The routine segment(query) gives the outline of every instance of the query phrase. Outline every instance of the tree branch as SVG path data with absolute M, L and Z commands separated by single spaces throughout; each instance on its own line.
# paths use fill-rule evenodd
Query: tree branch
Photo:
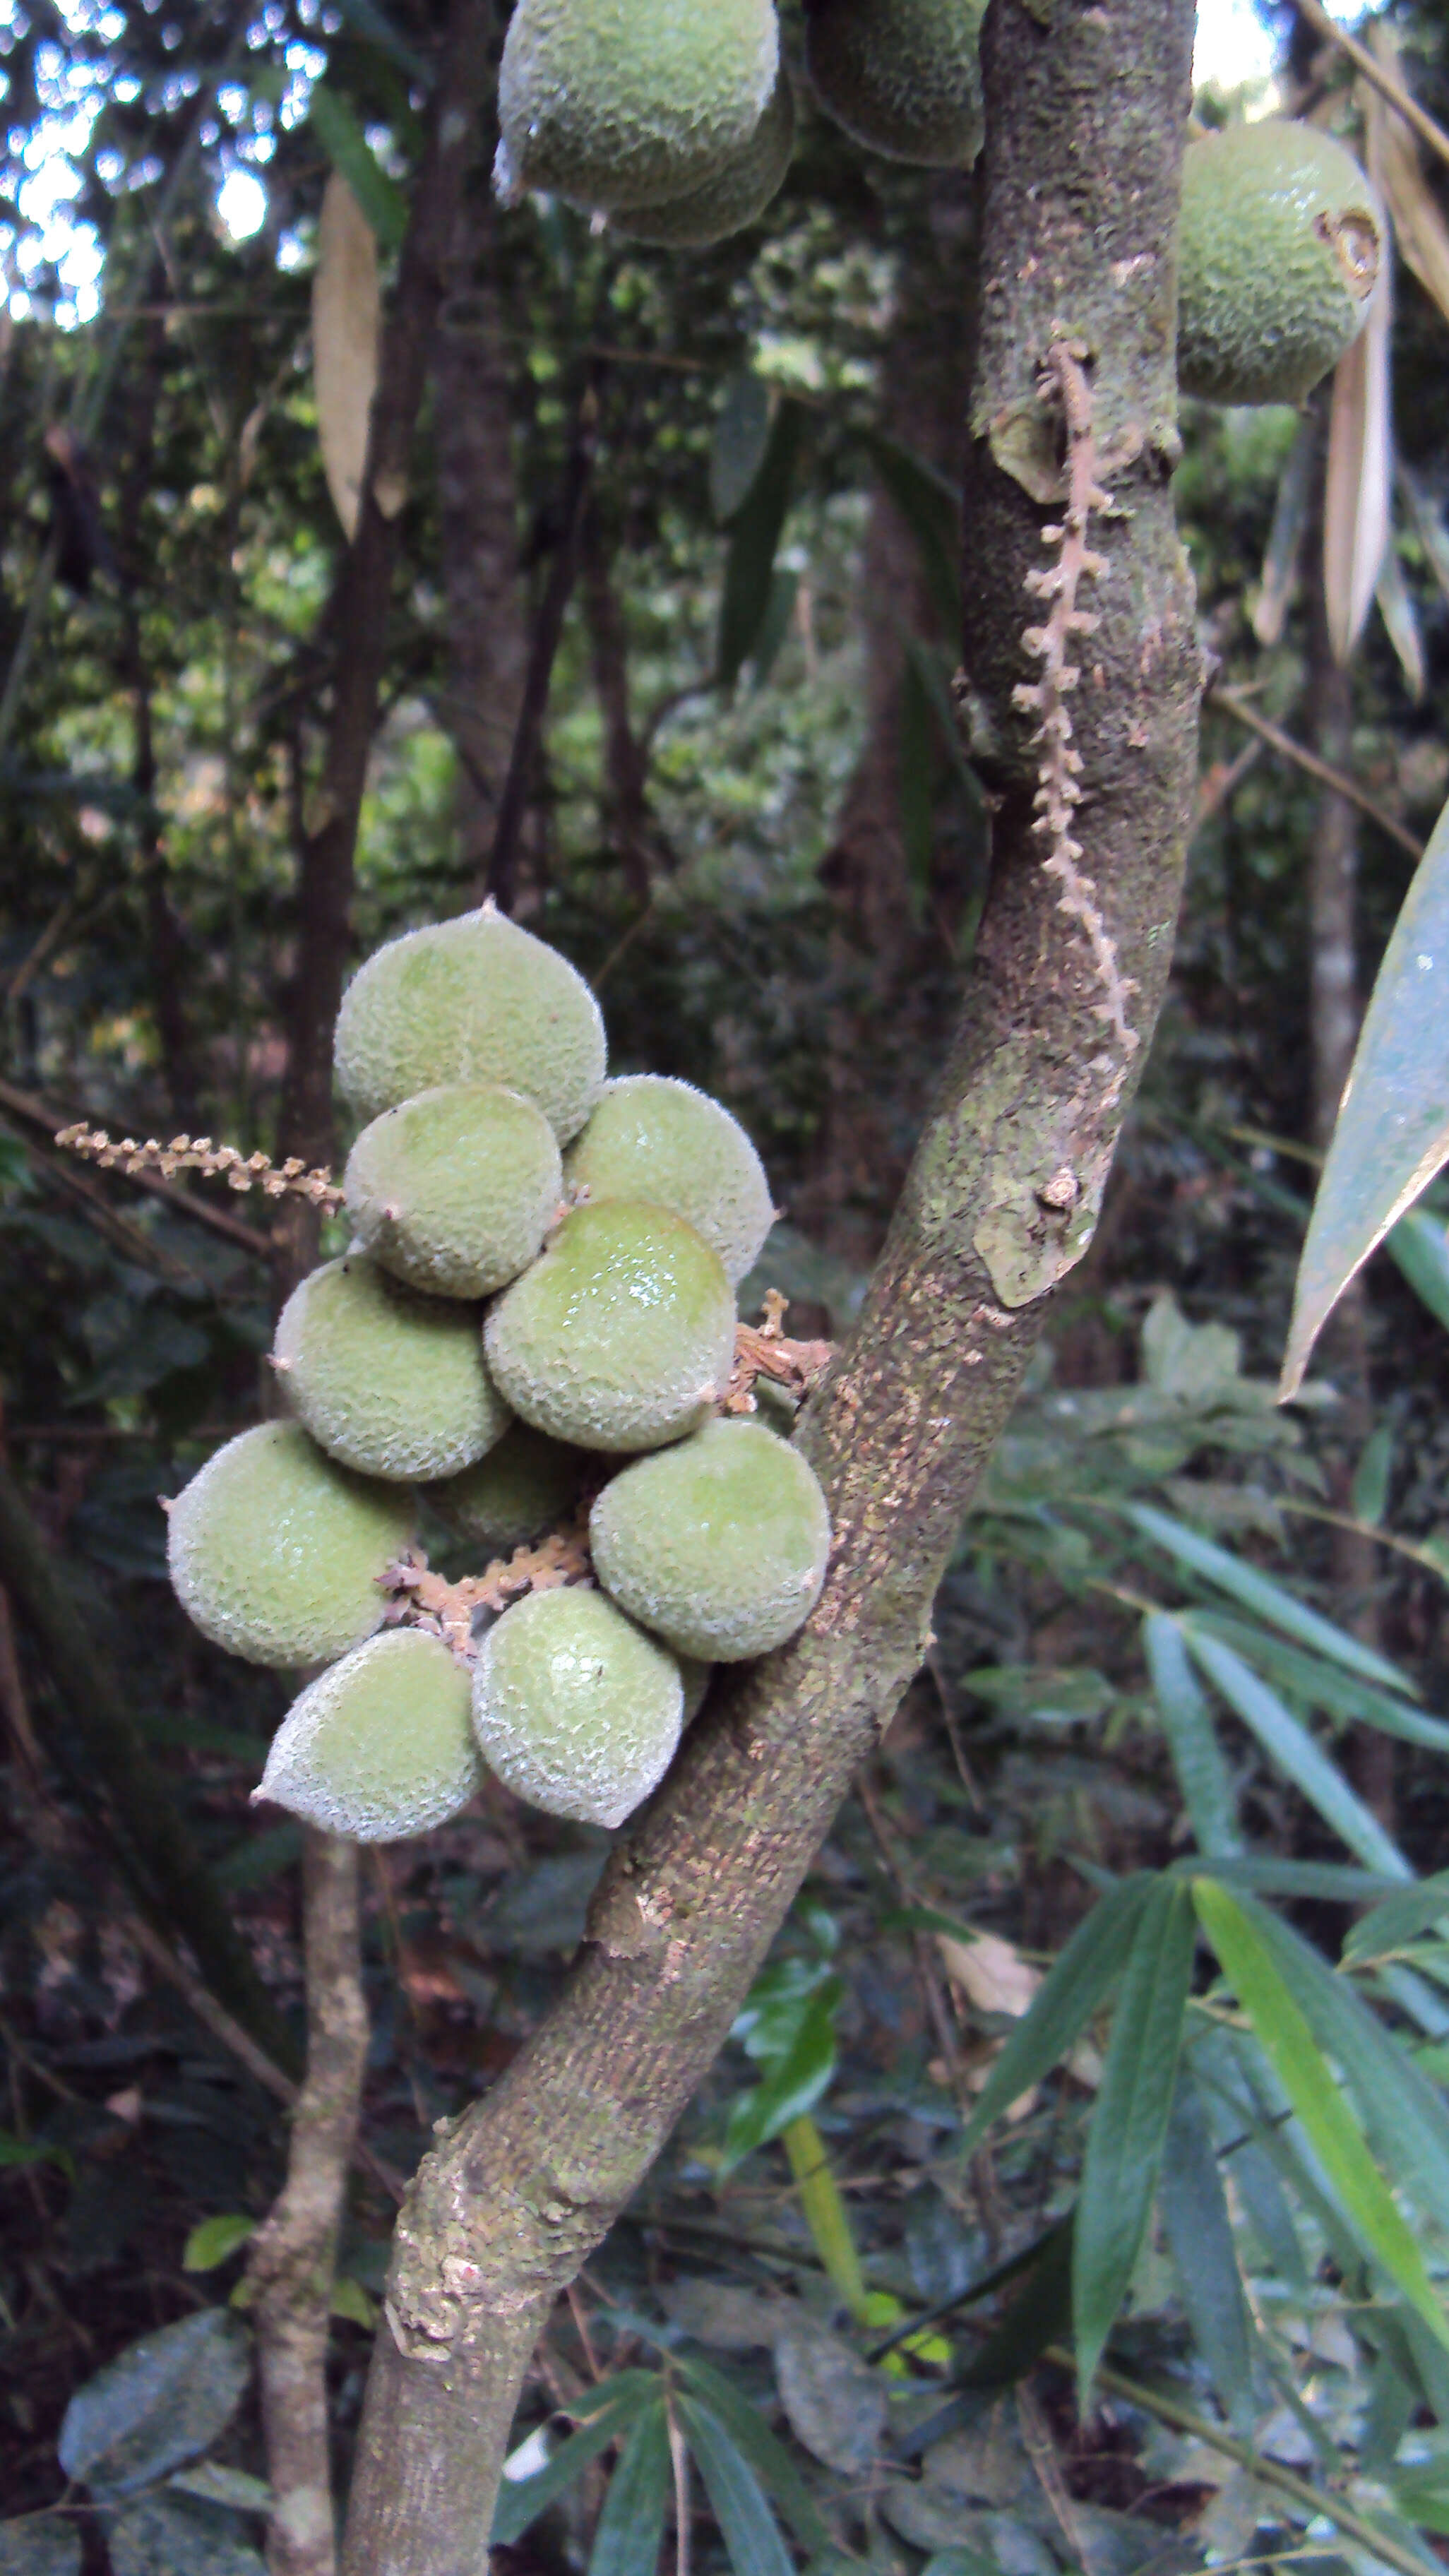
M 851 1779 L 922 1659 L 936 1586 L 1043 1323 L 1046 1297 L 1087 1248 L 1123 1111 L 1161 1007 L 1191 816 L 1199 668 L 1190 584 L 1167 492 L 1175 453 L 1172 258 L 1194 18 L 1190 0 L 1100 0 L 1090 11 L 993 0 L 982 37 L 988 137 L 983 175 L 982 310 L 965 504 L 968 685 L 991 732 L 998 799 L 994 875 L 959 1034 L 852 1343 L 808 1408 L 798 1436 L 824 1482 L 835 1528 L 830 1575 L 815 1616 L 797 1641 L 720 1688 L 654 1803 L 614 1846 L 565 1995 L 510 2068 L 425 2159 L 400 2219 L 355 2469 L 345 2565 L 356 2576 L 481 2576 L 500 2463 L 528 2352 L 551 2303 L 638 2185 L 719 2046 Z M 1094 617 L 1074 710 L 1072 834 L 1140 1043 L 1127 1051 L 1104 1011 L 1100 942 L 1064 911 L 1036 823 L 1048 763 L 1017 691 L 1040 683 L 1030 595 L 1060 542 L 1065 423 L 1040 382 L 1057 343 L 1074 350 L 1091 401 Z

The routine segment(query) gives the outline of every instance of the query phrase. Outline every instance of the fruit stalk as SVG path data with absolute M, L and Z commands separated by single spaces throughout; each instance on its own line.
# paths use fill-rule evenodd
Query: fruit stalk
M 956 1042 L 852 1343 L 807 1407 L 797 1438 L 823 1484 L 835 1535 L 827 1584 L 812 1621 L 788 1647 L 719 1682 L 660 1793 L 614 1847 L 567 1990 L 520 2056 L 424 2161 L 401 2217 L 359 2446 L 345 2561 L 350 2576 L 482 2576 L 499 2469 L 531 2343 L 551 2304 L 636 2188 L 721 2043 L 849 1783 L 921 1661 L 936 1585 L 1042 1327 L 1049 1293 L 1087 1247 L 1118 1130 L 1162 1003 L 1191 815 L 1200 673 L 1190 581 L 1172 521 L 1174 237 L 1194 16 L 1191 0 L 1102 0 L 1092 9 L 992 0 L 982 44 L 986 109 L 981 308 L 966 489 L 967 690 L 980 710 L 996 801 L 992 886 Z M 1061 915 L 1034 826 L 1039 761 L 1013 690 L 1037 676 L 1023 641 L 1025 574 L 1045 560 L 1042 528 L 1061 513 L 1062 417 L 1037 392 L 1046 354 L 1063 337 L 1083 346 L 1092 392 L 1097 481 L 1117 505 L 1096 540 L 1105 561 L 1074 719 L 1081 797 L 1074 825 L 1133 1004 L 1140 1044 L 1115 1098 L 1091 950 Z

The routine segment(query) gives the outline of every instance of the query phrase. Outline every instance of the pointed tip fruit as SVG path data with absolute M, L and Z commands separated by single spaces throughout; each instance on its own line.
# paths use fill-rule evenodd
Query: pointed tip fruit
M 608 1081 L 589 1122 L 567 1157 L 567 1179 L 587 1186 L 590 1202 L 624 1199 L 657 1204 L 682 1217 L 718 1253 L 732 1287 L 753 1267 L 774 1219 L 771 1194 L 761 1161 L 744 1129 L 722 1105 L 684 1081 L 641 1074 Z
M 672 1757 L 682 1728 L 683 1690 L 678 1662 L 598 1592 L 571 1587 L 533 1594 L 504 1613 L 482 1642 L 473 1677 L 473 1723 L 484 1758 L 508 1788 L 548 1813 L 614 1828 L 658 1785 Z
M 1185 393 L 1223 404 L 1298 403 L 1341 358 L 1363 327 L 1386 252 L 1384 217 L 1376 193 L 1345 147 L 1316 127 L 1285 119 L 1265 119 L 1194 138 L 1185 148 L 1179 241 L 1178 381 Z
M 760 1655 L 781 1644 L 803 1626 L 823 1587 L 830 1541 L 829 1515 L 817 1479 L 801 1454 L 758 1424 L 719 1419 L 690 1439 L 626 1469 L 606 1486 L 592 1509 L 590 1532 L 596 1574 L 611 1598 L 678 1652 L 707 1660 L 732 1661 Z
M 483 1776 L 471 1724 L 471 1677 L 440 1639 L 417 1629 L 393 1629 L 374 1637 L 314 1680 L 298 1697 L 272 1743 L 258 1793 L 322 1830 L 364 1842 L 384 1842 L 421 1833 L 457 1815 L 475 1792 Z
M 365 1481 L 332 1463 L 297 1424 L 276 1422 L 242 1433 L 221 1448 L 177 1497 L 167 1517 L 168 1559 L 173 1588 L 194 1623 L 209 1639 L 251 1662 L 286 1668 L 303 1666 L 347 1652 L 379 1627 L 386 1607 L 380 1585 L 387 1566 L 411 1540 L 416 1509 L 412 1493 Z
M 685 1221 L 661 1207 L 608 1199 L 571 1212 L 538 1262 L 505 1292 L 489 1315 L 485 1337 L 489 1368 L 502 1397 L 521 1418 L 553 1438 L 593 1450 L 624 1453 L 655 1448 L 695 1429 L 730 1376 L 736 1310 L 720 1258 Z
M 922 166 L 969 166 L 977 157 L 983 137 L 979 39 L 986 0 L 807 0 L 806 63 L 821 106 L 857 141 L 887 157 Z
M 367 1475 L 402 1481 L 451 1475 L 481 1457 L 505 1431 L 510 1415 L 486 1372 L 477 1307 L 419 1294 L 389 1277 L 365 1254 L 352 1253 L 324 1265 L 301 1282 L 281 1312 L 274 1348 L 289 1400 L 305 1427 L 332 1458 Z
M 520 1273 L 536 1256 L 561 1197 L 562 1175 L 558 1141 L 541 1111 L 523 1097 L 496 1084 L 466 1083 L 434 1087 L 383 1113 L 362 1131 L 347 1162 L 344 1184 L 347 1210 L 365 1247 L 386 1271 L 420 1290 L 442 1297 L 474 1300 L 494 1292 Z
M 676 197 L 701 185 L 749 141 L 770 99 L 779 67 L 779 38 L 773 0 L 666 0 L 564 0 L 519 0 L 508 26 L 499 79 L 498 103 L 507 173 L 514 187 L 550 191 L 589 212 Z
M 440 1085 L 467 1082 L 499 1083 L 539 1107 L 563 1144 L 583 1126 L 603 1081 L 606 1053 L 602 1017 L 591 991 L 563 956 L 488 906 L 457 919 L 408 933 L 379 949 L 362 967 L 344 997 L 336 1028 L 335 1067 L 338 1084 L 363 1122 Z

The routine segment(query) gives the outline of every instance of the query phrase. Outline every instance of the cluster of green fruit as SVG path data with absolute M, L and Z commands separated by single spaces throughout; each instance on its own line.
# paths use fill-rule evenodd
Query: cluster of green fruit
M 508 203 L 532 188 L 556 194 L 646 243 L 699 248 L 754 221 L 778 191 L 791 158 L 796 114 L 771 0 L 628 0 L 519 0 L 509 24 L 500 77 L 497 188 Z M 1315 126 L 1272 119 L 1194 138 L 1187 147 L 1180 238 L 1179 379 L 1186 391 L 1219 403 L 1298 402 L 1337 361 L 1361 329 L 1384 256 L 1384 221 L 1375 193 L 1343 146 Z M 814 97 L 853 138 L 885 156 L 924 166 L 970 166 L 983 138 L 979 37 L 986 0 L 806 0 L 805 66 Z
M 662 1777 L 714 1662 L 747 1660 L 785 1641 L 806 1619 L 823 1584 L 830 1528 L 819 1484 L 800 1454 L 759 1422 L 721 1413 L 735 1358 L 735 1292 L 773 1222 L 768 1184 L 751 1142 L 725 1109 L 683 1082 L 647 1075 L 605 1081 L 604 1027 L 593 995 L 560 955 L 491 908 L 396 939 L 366 962 L 345 996 L 336 1031 L 337 1080 L 363 1125 L 343 1176 L 353 1246 L 303 1279 L 281 1313 L 272 1359 L 295 1418 L 245 1431 L 217 1453 L 169 1508 L 169 1558 L 176 1594 L 204 1634 L 246 1659 L 285 1668 L 325 1667 L 301 1692 L 272 1744 L 260 1793 L 332 1831 L 371 1841 L 418 1832 L 460 1811 L 488 1765 L 511 1789 L 554 1814 L 616 1826 Z M 592 1492 L 587 1538 L 595 1583 L 559 1581 L 557 1563 L 461 1654 L 423 1625 L 385 1627 L 385 1579 L 414 1538 L 421 1496 L 456 1538 L 498 1557 L 577 1517 Z

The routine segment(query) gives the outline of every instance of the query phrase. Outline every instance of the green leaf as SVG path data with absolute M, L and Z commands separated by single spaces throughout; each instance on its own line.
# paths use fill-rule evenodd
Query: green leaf
M 1389 1734 L 1443 1752 L 1449 1752 L 1449 1723 L 1423 1713 L 1412 1705 L 1291 1646 L 1260 1628 L 1211 1611 L 1194 1610 L 1191 1615 L 1194 1628 L 1222 1638 L 1249 1662 L 1271 1674 L 1311 1708 L 1349 1723 L 1365 1723 Z
M 1158 1709 L 1191 1826 L 1200 1851 L 1207 1857 L 1220 1858 L 1241 1852 L 1232 1787 L 1209 1707 L 1192 1672 L 1178 1621 L 1163 1612 L 1151 1612 L 1143 1620 L 1143 1642 Z
M 721 526 L 728 526 L 747 499 L 760 472 L 770 437 L 771 403 L 768 385 L 752 368 L 739 370 L 725 380 L 709 463 L 709 495 L 714 517 Z
M 202 2273 L 215 2269 L 227 2261 L 254 2234 L 256 2222 L 245 2214 L 232 2212 L 217 2215 L 200 2222 L 190 2231 L 182 2255 L 183 2271 Z
M 836 2060 L 835 2014 L 840 1996 L 839 1980 L 833 1977 L 802 2001 L 786 2049 L 773 2056 L 765 2081 L 733 2102 L 727 2123 L 720 2170 L 726 2176 L 755 2149 L 779 2136 L 792 2122 L 809 2112 L 825 2093 L 833 2078 Z
M 1222 1886 L 1203 1878 L 1193 1885 L 1198 1917 L 1321 2166 L 1339 2206 L 1364 2252 L 1383 2269 L 1440 2341 L 1449 2346 L 1449 2326 L 1415 2238 L 1378 2171 L 1309 2026 L 1246 1909 Z
M 769 2495 L 774 2499 L 802 2547 L 816 2552 L 828 2545 L 828 2530 L 788 2451 L 770 2429 L 762 2414 L 719 2370 L 693 2355 L 675 2352 L 671 2360 L 676 2373 L 693 2387 L 713 2415 L 721 2422 Z
M 1123 1505 L 1124 1514 L 1144 1536 L 1266 1621 L 1355 1674 L 1413 1697 L 1413 1685 L 1391 1664 L 1228 1551 L 1154 1507 L 1140 1504 Z
M 1344 1943 L 1344 1960 L 1378 1959 L 1404 1948 L 1442 1919 L 1449 1917 L 1449 1872 L 1442 1872 L 1393 1894 L 1355 1922 Z
M 1123 2303 L 1149 2220 L 1172 2103 L 1195 1944 L 1193 1901 L 1189 1885 L 1166 1879 L 1152 1888 L 1139 1915 L 1122 1977 L 1103 2074 L 1088 2133 L 1074 2232 L 1073 2317 L 1079 2385 L 1085 2399 L 1109 2331 Z
M 799 575 L 792 570 L 776 569 L 772 576 L 770 596 L 750 663 L 752 688 L 758 690 L 764 687 L 787 635 L 799 593 Z
M 319 140 L 332 165 L 348 184 L 381 247 L 392 251 L 400 246 L 407 226 L 407 203 L 401 191 L 379 164 L 352 107 L 335 88 L 320 80 L 311 90 L 308 113 Z
M 587 2576 L 654 2576 L 672 2487 L 667 2408 L 662 2395 L 637 2416 L 613 2471 L 595 2533 Z
M 793 2576 L 790 2558 L 768 2502 L 751 2468 L 720 2420 L 697 2401 L 682 2394 L 675 2399 L 677 2415 L 699 2467 L 735 2576 Z
M 1252 2340 L 1230 2217 L 1208 2120 L 1187 2063 L 1179 2066 L 1159 2187 L 1159 2203 L 1168 2247 L 1176 2266 L 1189 2322 L 1226 2416 L 1240 2429 L 1251 2425 L 1254 2409 Z
M 1257 1853 L 1214 1859 L 1211 1874 L 1230 1886 L 1240 1886 L 1257 1892 L 1297 1898 L 1318 1898 L 1338 1904 L 1363 1905 L 1388 1895 L 1404 1883 L 1400 1879 L 1350 1865 L 1281 1860 L 1270 1854 Z M 1170 1864 L 1173 1875 L 1192 1876 L 1199 1874 L 1203 1863 L 1195 1856 Z
M 1392 1427 L 1387 1423 L 1380 1423 L 1370 1433 L 1359 1456 L 1353 1475 L 1349 1506 L 1352 1516 L 1366 1526 L 1376 1528 L 1382 1524 L 1387 1508 L 1394 1447 Z
M 777 551 L 789 508 L 804 419 L 802 405 L 787 396 L 777 404 L 763 459 L 745 498 L 731 520 L 719 624 L 716 677 L 721 688 L 730 689 L 759 643 L 770 608 Z
M 1443 1215 L 1419 1205 L 1400 1218 L 1385 1237 L 1385 1247 L 1406 1281 L 1438 1321 L 1449 1330 L 1449 1239 Z
M 207 2449 L 231 2419 L 249 2382 L 251 2366 L 249 2340 L 236 2319 L 223 2307 L 203 2309 L 128 2346 L 70 2398 L 56 2450 L 66 2476 L 86 2483 L 95 2495 L 118 2498 L 134 2492 Z
M 1413 1873 L 1394 1843 L 1333 1762 L 1266 1683 L 1219 1638 L 1197 1630 L 1189 1619 L 1182 1623 L 1190 1653 L 1272 1760 L 1298 1787 L 1323 1820 L 1367 1866 L 1391 1877 L 1411 1878 Z
M 996 2060 L 960 2142 L 961 2157 L 968 2157 L 997 2117 L 1063 2061 L 1121 1972 L 1141 1913 L 1155 1882 L 1148 1873 L 1139 1873 L 1112 1890 L 1083 1921 L 1055 1963 L 1026 2014 L 1019 2020 Z
M 431 85 L 430 66 L 398 33 L 375 0 L 337 0 L 342 16 L 356 32 L 396 62 L 415 86 L 425 90 Z
M 1047 2344 L 1057 2340 L 1070 2326 L 1072 2311 L 1073 2243 L 1075 2218 L 1074 2211 L 1051 2227 L 1040 2241 L 1023 2286 L 992 2335 L 956 2375 L 958 2384 L 972 2389 L 1010 2386 L 1030 2372 Z
M 624 2436 L 642 2410 L 658 2400 L 660 2382 L 656 2373 L 637 2370 L 621 2372 L 603 2382 L 578 2422 L 578 2429 L 563 2442 L 542 2469 L 523 2479 L 508 2479 L 506 2472 L 499 2489 L 491 2532 L 491 2546 L 505 2545 L 519 2539 L 537 2517 L 603 2449 Z
M 334 2278 L 329 2297 L 329 2311 L 333 2315 L 354 2323 L 370 2331 L 377 2325 L 378 2307 L 361 2283 L 347 2275 L 339 2275 Z
M 946 637 L 958 637 L 961 623 L 959 498 L 954 485 L 910 448 L 879 431 L 867 434 L 866 443 L 883 485 L 914 538 L 935 614 Z
M 73 2180 L 75 2176 L 74 2160 L 69 2150 L 60 2145 L 20 2138 L 10 2131 L 0 2129 L 0 2170 L 31 2167 L 39 2163 L 54 2162 Z
M 0 2522 L 0 2576 L 80 2576 L 83 2559 L 83 2543 L 80 2530 L 73 2524 L 56 2519 L 52 2513 L 42 2512 Z
M 1316 1194 L 1298 1275 L 1281 1390 L 1286 1399 L 1298 1390 L 1316 1337 L 1343 1290 L 1449 1157 L 1449 820 L 1447 805 L 1432 833 L 1391 936 L 1363 1022 L 1354 1061 Z

